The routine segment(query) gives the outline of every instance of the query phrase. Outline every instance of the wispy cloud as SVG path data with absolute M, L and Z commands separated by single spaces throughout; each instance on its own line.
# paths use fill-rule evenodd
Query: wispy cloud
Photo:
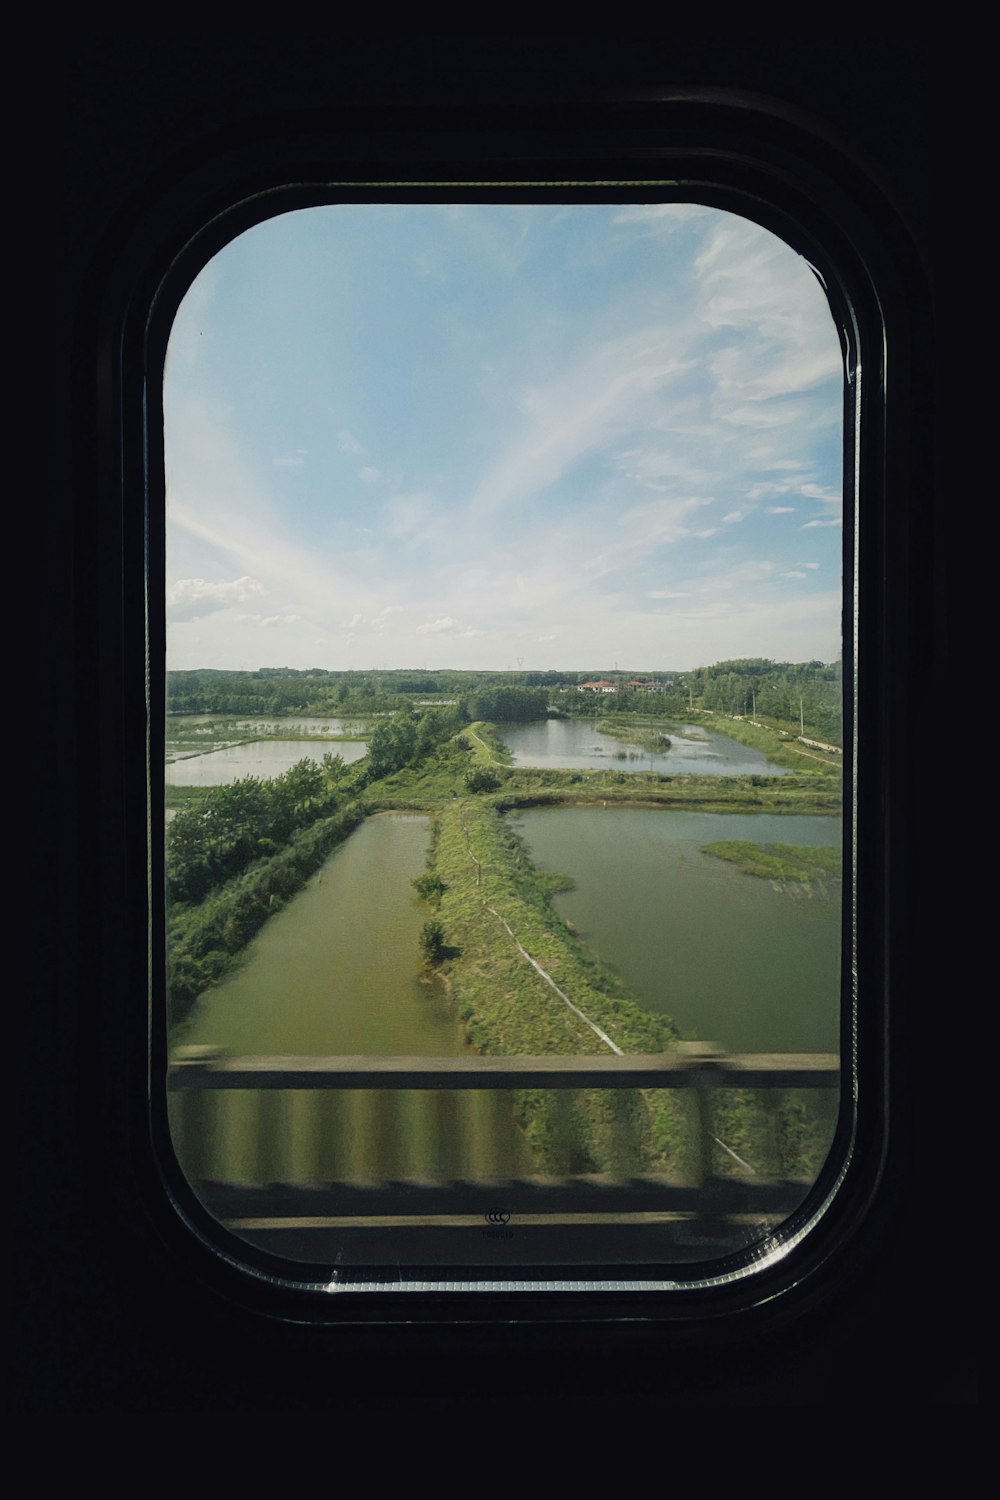
M 191 620 L 247 601 L 252 598 L 265 595 L 267 591 L 258 580 L 249 576 L 245 576 L 232 580 L 206 580 L 202 578 L 189 578 L 178 580 L 167 592 L 168 617 L 176 620 Z
M 616 207 L 368 206 L 305 211 L 311 235 L 338 247 L 322 279 L 296 298 L 273 293 L 274 245 L 264 224 L 241 247 L 240 277 L 230 277 L 225 249 L 185 302 L 168 360 L 166 431 L 172 660 L 274 664 L 313 665 L 321 641 L 333 666 L 380 660 L 503 667 L 513 660 L 560 652 L 682 667 L 721 655 L 771 654 L 782 630 L 810 657 L 836 642 L 840 610 L 829 591 L 814 592 L 839 564 L 841 369 L 837 333 L 814 276 L 790 249 L 758 226 L 704 206 L 655 204 Z M 264 392 L 257 377 L 261 338 L 285 341 L 268 367 L 288 372 Z M 808 564 L 796 556 L 799 528 L 813 532 Z M 238 609 L 266 596 L 268 615 Z M 357 315 L 367 305 L 387 311 L 382 319 Z
M 454 631 L 458 625 L 458 621 L 452 617 L 447 616 L 426 622 L 416 627 L 416 634 L 440 634 Z

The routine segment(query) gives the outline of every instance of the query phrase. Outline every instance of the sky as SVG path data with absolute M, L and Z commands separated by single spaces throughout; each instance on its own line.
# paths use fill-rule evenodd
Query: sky
M 182 302 L 169 339 L 164 384 L 167 507 L 168 668 L 588 670 L 680 671 L 734 657 L 835 661 L 841 647 L 843 374 L 839 338 L 822 286 L 808 263 L 779 238 L 742 217 L 695 204 L 535 205 L 382 203 L 321 206 L 273 217 L 238 236 L 203 268 Z

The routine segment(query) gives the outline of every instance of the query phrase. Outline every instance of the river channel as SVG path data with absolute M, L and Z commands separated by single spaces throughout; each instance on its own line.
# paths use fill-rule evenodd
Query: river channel
M 429 818 L 410 814 L 384 814 L 367 820 L 330 858 L 289 906 L 272 918 L 248 948 L 242 969 L 203 997 L 176 1040 L 185 1044 L 218 1046 L 237 1054 L 453 1056 L 471 1050 L 443 985 L 419 977 L 419 933 L 428 911 L 418 903 L 411 881 L 424 871 L 429 835 Z M 526 1166 L 523 1142 L 512 1120 L 509 1095 L 469 1091 L 227 1093 L 212 1099 L 213 1114 L 180 1154 L 192 1173 L 236 1181 L 478 1177 L 487 1179 L 517 1176 Z

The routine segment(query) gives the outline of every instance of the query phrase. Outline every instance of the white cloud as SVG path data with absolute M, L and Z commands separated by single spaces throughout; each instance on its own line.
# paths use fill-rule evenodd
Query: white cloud
M 229 581 L 218 580 L 210 581 L 200 578 L 179 579 L 169 590 L 167 596 L 168 616 L 175 621 L 189 620 L 215 612 L 266 594 L 267 590 L 258 580 L 249 576 L 245 576 Z
M 660 326 L 602 342 L 588 354 L 569 358 L 562 373 L 548 382 L 525 389 L 520 397 L 521 424 L 476 489 L 471 502 L 472 513 L 481 516 L 539 495 L 580 458 L 619 438 L 661 411 L 665 394 L 691 366 L 676 355 L 676 330 Z
M 808 529 L 832 525 L 840 503 L 838 451 L 830 439 L 841 413 L 839 347 L 823 294 L 795 252 L 755 225 L 701 206 L 657 204 L 615 208 L 610 248 L 599 262 L 604 276 L 620 250 L 650 252 L 663 272 L 645 290 L 641 275 L 618 286 L 603 312 L 579 320 L 571 297 L 549 300 L 524 345 L 516 318 L 495 340 L 489 323 L 449 334 L 466 359 L 461 417 L 431 451 L 414 437 L 402 444 L 387 401 L 354 399 L 331 422 L 340 460 L 320 476 L 303 449 L 282 446 L 312 411 L 309 400 L 288 405 L 277 432 L 247 429 L 253 410 L 235 390 L 180 387 L 169 396 L 169 565 L 179 620 L 215 612 L 197 661 L 253 656 L 256 664 L 313 662 L 314 638 L 329 641 L 330 660 L 406 662 L 424 653 L 435 665 L 500 666 L 519 657 L 634 657 L 637 649 L 672 667 L 750 651 L 793 659 L 792 649 L 773 650 L 779 624 L 795 621 L 767 610 L 799 594 L 805 608 L 819 566 L 783 551 L 770 574 L 743 575 L 741 590 L 718 581 L 750 550 L 759 555 L 791 528 L 771 528 L 764 517 L 805 513 Z M 244 601 L 203 580 L 243 574 L 273 613 L 240 630 L 233 605 Z M 525 293 L 533 292 L 523 224 L 512 221 L 496 231 L 505 266 L 521 266 Z M 805 541 L 831 578 L 837 537 Z M 190 661 L 195 627 L 180 626 L 172 638 Z M 684 636 L 686 618 L 720 625 Z M 758 618 L 771 632 L 766 643 L 749 640 Z M 817 655 L 818 622 L 801 655 Z M 824 324 L 828 343 L 811 346 L 812 330 Z M 682 281 L 677 297 L 668 281 L 676 265 Z M 294 610 L 301 624 L 276 637 Z M 350 417 L 366 434 L 366 443 L 344 425 Z M 704 246 L 695 271 L 688 251 Z
M 710 361 L 716 384 L 714 411 L 722 421 L 759 430 L 817 421 L 823 410 L 827 422 L 839 420 L 838 392 L 842 378 L 842 358 L 839 340 L 826 298 L 803 262 L 780 239 L 745 220 L 728 215 L 710 235 L 695 265 L 705 293 L 700 315 L 718 334 L 733 331 Z M 818 391 L 824 385 L 831 396 L 823 409 L 791 399 Z
M 450 616 L 446 616 L 433 621 L 426 622 L 416 628 L 419 634 L 438 634 L 453 631 L 459 622 Z
M 403 611 L 403 607 L 398 605 L 389 605 L 382 608 L 371 620 L 371 629 L 378 634 L 386 631 L 392 622 L 392 616 Z
M 810 499 L 817 499 L 830 504 L 839 504 L 843 498 L 840 492 L 829 487 L 823 487 L 813 483 L 808 483 L 797 487 L 797 492 Z
M 804 524 L 800 529 L 812 529 L 837 527 L 842 524 L 840 518 L 832 518 L 828 519 L 814 519 Z

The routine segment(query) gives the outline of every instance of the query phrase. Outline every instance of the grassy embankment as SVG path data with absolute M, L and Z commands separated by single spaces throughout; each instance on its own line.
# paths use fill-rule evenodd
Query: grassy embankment
M 369 812 L 407 807 L 436 814 L 429 897 L 442 930 L 442 972 L 472 1041 L 485 1052 L 509 1055 L 600 1052 L 607 1048 L 517 951 L 519 942 L 581 1010 L 626 1052 L 659 1051 L 676 1037 L 671 1024 L 646 1012 L 619 979 L 587 953 L 550 907 L 549 897 L 566 882 L 536 870 L 502 813 L 519 805 L 608 802 L 732 811 L 836 812 L 841 799 L 825 777 L 676 778 L 641 773 L 522 770 L 509 765 L 510 756 L 490 724 L 470 724 L 426 759 L 365 786 L 364 795 L 301 833 L 271 859 L 260 861 L 198 906 L 170 915 L 171 987 L 175 1018 L 238 963 L 247 940 Z M 686 1170 L 693 1151 L 690 1096 L 656 1091 L 525 1091 L 517 1094 L 517 1115 L 541 1168 L 554 1171 L 600 1171 L 622 1176 L 650 1169 Z M 730 1091 L 718 1097 L 717 1130 L 729 1146 L 761 1169 L 789 1175 L 810 1170 L 821 1150 L 810 1109 L 801 1095 L 787 1101 Z M 486 769 L 496 781 L 487 794 L 469 795 L 469 775 Z M 727 1174 L 743 1170 L 720 1148 L 715 1169 Z
M 572 1002 L 624 1052 L 660 1052 L 677 1038 L 672 1024 L 644 1010 L 622 982 L 588 953 L 553 912 L 548 897 L 572 884 L 564 877 L 535 870 L 522 843 L 490 798 L 465 798 L 440 808 L 436 819 L 432 869 L 442 887 L 434 907 L 445 932 L 449 954 L 442 971 L 471 1041 L 484 1053 L 510 1055 L 609 1053 L 610 1049 L 526 960 L 519 943 Z M 540 1167 L 550 1171 L 604 1172 L 619 1176 L 652 1169 L 682 1166 L 688 1139 L 682 1102 L 653 1091 L 619 1090 L 554 1091 L 526 1090 L 516 1094 L 515 1112 Z
M 396 772 L 369 787 L 369 795 L 382 808 L 429 810 L 463 791 L 465 775 L 477 766 L 491 770 L 496 777 L 495 800 L 501 811 L 530 806 L 618 803 L 715 812 L 766 812 L 833 815 L 842 809 L 839 780 L 796 762 L 797 776 L 748 775 L 730 778 L 604 769 L 582 771 L 517 767 L 510 765 L 511 755 L 490 724 L 477 723 L 468 726 L 435 759 Z
M 647 1012 L 621 981 L 588 953 L 551 908 L 549 900 L 565 879 L 537 871 L 502 813 L 518 806 L 607 802 L 716 811 L 837 813 L 842 800 L 827 776 L 704 778 L 607 771 L 580 772 L 517 769 L 490 725 L 470 725 L 435 762 L 399 771 L 368 789 L 374 805 L 437 811 L 429 894 L 446 957 L 441 969 L 472 1041 L 485 1053 L 518 1054 L 602 1052 L 606 1048 L 525 960 L 499 918 L 507 922 L 519 942 L 584 1013 L 626 1052 L 658 1051 L 670 1045 L 677 1034 L 670 1023 Z M 623 1172 L 688 1169 L 693 1153 L 692 1097 L 651 1091 L 589 1091 L 575 1095 L 526 1091 L 518 1096 L 518 1117 L 542 1169 Z M 759 1173 L 794 1176 L 816 1173 L 829 1142 L 828 1099 L 729 1090 L 716 1095 L 716 1134 Z M 461 795 L 462 784 L 473 768 L 490 769 L 498 784 L 487 795 Z M 713 1167 L 722 1175 L 745 1175 L 745 1169 L 718 1143 Z
M 773 762 L 786 768 L 841 779 L 843 770 L 843 757 L 798 744 L 793 738 L 783 737 L 778 728 L 748 719 L 733 719 L 728 716 L 699 711 L 697 723 L 703 726 L 762 752 Z
M 840 880 L 843 860 L 839 847 L 800 846 L 777 843 L 762 846 L 746 841 L 719 841 L 702 847 L 702 852 L 733 863 L 746 874 L 775 881 L 807 885 L 826 880 Z
M 699 726 L 727 736 L 766 755 L 770 761 L 787 769 L 827 776 L 841 776 L 843 767 L 842 756 L 799 744 L 786 726 L 733 718 L 703 710 L 693 710 Z M 599 732 L 648 750 L 666 750 L 672 721 L 631 715 L 602 719 L 594 726 Z M 814 738 L 823 738 L 817 733 Z

